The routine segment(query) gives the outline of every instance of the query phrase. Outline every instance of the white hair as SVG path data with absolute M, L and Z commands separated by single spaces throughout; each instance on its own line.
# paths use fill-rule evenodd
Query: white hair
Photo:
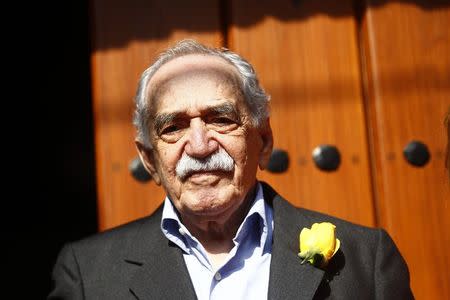
M 182 180 L 194 172 L 205 171 L 222 171 L 229 172 L 234 170 L 234 160 L 223 148 L 219 148 L 217 151 L 208 156 L 204 158 L 198 158 L 190 156 L 184 152 L 181 158 L 177 163 L 176 168 L 176 175 Z
M 266 120 L 269 115 L 268 103 L 271 97 L 265 93 L 260 85 L 255 71 L 249 62 L 235 53 L 225 48 L 214 48 L 203 45 L 194 40 L 188 39 L 179 42 L 172 47 L 161 53 L 154 63 L 143 72 L 140 78 L 135 98 L 136 107 L 133 122 L 137 129 L 138 138 L 146 146 L 151 148 L 149 137 L 149 131 L 150 101 L 148 93 L 148 84 L 153 76 L 163 65 L 172 60 L 179 57 L 193 54 L 208 55 L 222 58 L 236 68 L 239 75 L 240 86 L 246 102 L 250 110 L 253 126 L 258 127 Z

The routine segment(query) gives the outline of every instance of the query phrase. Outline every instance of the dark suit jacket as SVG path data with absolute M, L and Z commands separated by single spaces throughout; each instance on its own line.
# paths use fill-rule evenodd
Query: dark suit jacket
M 267 185 L 263 183 L 264 197 L 273 208 L 274 214 L 274 231 L 268 295 L 269 299 L 413 299 L 409 284 L 409 274 L 406 264 L 389 235 L 383 229 L 372 229 L 357 225 L 326 215 L 292 206 Z M 160 208 L 153 215 L 65 246 L 59 256 L 53 271 L 53 278 L 55 286 L 48 299 L 197 299 L 180 249 L 165 238 L 160 229 L 160 224 L 162 209 Z M 336 233 L 341 242 L 341 246 L 324 271 L 309 264 L 300 264 L 299 251 L 299 233 L 303 227 L 311 227 L 312 223 L 328 221 L 336 225 Z

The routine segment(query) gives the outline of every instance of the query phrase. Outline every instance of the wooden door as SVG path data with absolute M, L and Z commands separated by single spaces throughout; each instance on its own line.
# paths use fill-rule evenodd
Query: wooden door
M 291 0 L 271 1 L 203 0 L 189 1 L 95 0 L 92 6 L 92 74 L 94 105 L 100 231 L 151 213 L 164 199 L 164 191 L 152 182 L 142 184 L 130 176 L 129 163 L 138 156 L 133 144 L 135 130 L 132 125 L 133 99 L 139 76 L 156 54 L 177 40 L 191 37 L 214 46 L 225 45 L 247 58 L 256 68 L 263 86 L 271 96 L 271 120 L 275 138 L 275 147 L 287 151 L 291 162 L 286 173 L 259 172 L 258 176 L 272 185 L 293 204 L 331 214 L 364 225 L 385 227 L 393 237 L 410 267 L 413 289 L 417 299 L 449 299 L 450 237 L 449 188 L 445 177 L 444 162 L 445 136 L 442 118 L 450 103 L 450 19 L 449 4 L 444 1 L 337 1 Z M 323 144 L 334 145 L 340 151 L 341 163 L 336 171 L 326 172 L 318 169 L 312 159 L 312 149 Z M 431 155 L 429 162 L 422 167 L 413 167 L 403 158 L 403 149 L 409 142 L 418 140 L 426 145 Z
M 103 230 L 149 214 L 163 201 L 165 195 L 163 190 L 152 182 L 143 184 L 133 179 L 128 166 L 137 155 L 134 145 L 135 130 L 132 124 L 132 116 L 134 108 L 134 97 L 139 77 L 143 70 L 148 67 L 155 55 L 177 40 L 184 38 L 195 38 L 199 41 L 218 46 L 222 44 L 220 26 L 218 1 L 205 0 L 187 1 L 177 0 L 168 2 L 161 0 L 144 1 L 136 0 L 125 1 L 115 0 L 98 0 L 93 2 L 92 13 L 92 73 L 95 126 L 95 142 L 97 166 L 99 229 Z
M 287 172 L 277 175 L 265 172 L 259 177 L 269 182 L 284 196 L 295 205 L 317 210 L 365 225 L 373 226 L 375 221 L 370 176 L 367 141 L 356 26 L 353 10 L 352 1 L 339 1 L 338 5 L 330 1 L 257 1 L 236 1 L 231 3 L 229 42 L 230 46 L 252 62 L 260 76 L 263 85 L 271 96 L 271 121 L 274 134 L 274 146 L 288 152 L 290 157 L 290 166 Z M 325 172 L 318 169 L 311 158 L 313 149 L 322 144 L 335 145 L 341 154 L 341 164 L 335 172 Z M 248 24 L 251 19 L 254 23 Z
M 378 1 L 369 1 L 362 30 L 362 41 L 364 45 L 368 78 L 367 82 L 369 119 L 371 128 L 370 141 L 375 173 L 376 208 L 379 225 L 387 229 L 396 241 L 410 268 L 413 291 L 418 299 L 450 299 L 450 193 L 445 171 L 445 129 L 443 125 L 444 116 L 450 105 L 450 4 L 437 1 L 393 2 L 381 5 Z M 409 164 L 403 156 L 403 150 L 411 141 L 420 141 L 429 148 L 430 160 L 425 166 L 419 167 Z

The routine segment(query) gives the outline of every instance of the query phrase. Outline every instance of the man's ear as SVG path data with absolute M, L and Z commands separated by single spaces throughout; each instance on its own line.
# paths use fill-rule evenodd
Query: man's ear
M 136 139 L 135 142 L 136 147 L 140 158 L 145 168 L 149 173 L 152 177 L 154 181 L 157 185 L 161 185 L 161 179 L 157 171 L 156 170 L 154 157 L 153 150 L 148 147 L 145 146 L 140 140 Z
M 268 117 L 267 120 L 261 126 L 260 130 L 260 134 L 262 139 L 262 148 L 260 153 L 259 162 L 259 169 L 264 170 L 267 166 L 268 165 L 273 148 L 273 136 L 270 124 L 270 120 Z

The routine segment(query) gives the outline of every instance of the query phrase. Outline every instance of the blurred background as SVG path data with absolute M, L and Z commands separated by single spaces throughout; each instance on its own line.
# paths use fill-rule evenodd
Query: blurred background
M 45 228 L 30 242 L 40 257 L 34 282 L 38 288 L 34 291 L 43 299 L 50 289 L 50 271 L 63 244 L 151 213 L 163 200 L 164 192 L 141 172 L 133 142 L 135 133 L 132 125 L 133 97 L 140 74 L 160 51 L 182 38 L 194 38 L 209 45 L 228 47 L 248 59 L 255 66 L 263 86 L 271 96 L 271 121 L 276 141 L 270 171 L 258 173 L 259 178 L 273 185 L 280 194 L 296 205 L 328 213 L 359 224 L 385 228 L 392 236 L 409 265 L 413 290 L 417 299 L 450 299 L 450 191 L 444 167 L 446 136 L 443 120 L 450 103 L 450 1 L 418 0 L 367 1 L 289 0 L 274 1 L 200 0 L 191 1 L 93 0 L 56 4 L 51 8 L 57 13 L 47 13 L 43 31 L 49 38 L 45 45 L 48 58 L 44 67 L 45 75 L 37 79 L 45 98 L 40 126 L 40 163 L 38 176 L 41 205 L 36 213 L 45 212 Z M 22 249 L 25 242 L 16 241 L 12 251 Z

